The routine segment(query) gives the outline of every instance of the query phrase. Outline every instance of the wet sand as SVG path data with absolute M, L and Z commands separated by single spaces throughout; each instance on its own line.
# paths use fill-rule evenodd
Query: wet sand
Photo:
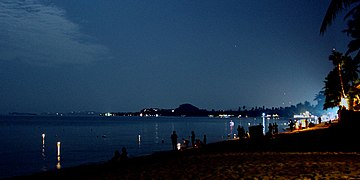
M 335 126 L 330 127 L 320 127 L 307 130 L 280 134 L 269 138 L 259 139 L 255 141 L 250 139 L 244 140 L 232 140 L 209 144 L 205 147 L 200 149 L 188 149 L 184 151 L 171 151 L 156 153 L 152 155 L 133 158 L 124 161 L 110 162 L 102 164 L 87 165 L 59 170 L 51 171 L 23 177 L 17 177 L 13 179 L 130 179 L 334 179 L 360 179 L 360 145 L 358 144 L 360 135 L 350 129 L 340 129 Z

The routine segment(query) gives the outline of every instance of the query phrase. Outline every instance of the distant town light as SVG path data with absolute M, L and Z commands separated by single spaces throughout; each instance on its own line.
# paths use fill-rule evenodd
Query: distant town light
M 105 116 L 112 116 L 113 114 L 109 112 L 105 113 Z

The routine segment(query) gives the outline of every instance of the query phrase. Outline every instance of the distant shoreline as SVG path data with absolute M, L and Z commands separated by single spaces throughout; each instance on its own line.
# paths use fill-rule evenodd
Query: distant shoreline
M 78 115 L 97 116 L 131 116 L 154 117 L 162 116 L 187 117 L 218 117 L 229 118 L 252 117 L 256 117 L 263 116 L 263 113 L 269 116 L 274 117 L 291 117 L 295 114 L 305 113 L 301 110 L 306 109 L 310 112 L 316 115 L 320 115 L 324 112 L 321 106 L 313 106 L 308 103 L 300 103 L 296 106 L 282 107 L 271 107 L 271 108 L 263 106 L 261 107 L 256 106 L 254 107 L 244 107 L 246 106 L 239 107 L 235 110 L 213 110 L 201 109 L 191 104 L 180 104 L 179 107 L 170 109 L 162 108 L 144 108 L 139 111 L 129 112 L 120 112 L 112 111 L 108 112 L 90 111 L 81 111 L 59 112 L 43 112 L 39 113 L 19 112 L 9 112 L 8 115 L 44 115 L 63 116 L 70 115 L 74 116 Z

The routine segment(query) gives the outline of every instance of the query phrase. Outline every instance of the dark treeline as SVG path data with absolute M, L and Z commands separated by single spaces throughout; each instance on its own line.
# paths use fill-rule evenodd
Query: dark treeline
M 263 113 L 271 115 L 277 114 L 278 116 L 285 117 L 291 117 L 295 114 L 299 114 L 308 111 L 312 114 L 317 115 L 321 115 L 323 112 L 323 106 L 319 104 L 315 106 L 311 105 L 309 102 L 305 101 L 304 103 L 299 103 L 296 105 L 292 105 L 288 107 L 273 107 L 269 108 L 264 106 L 260 107 L 253 107 L 249 108 L 245 106 L 238 107 L 238 109 L 234 110 L 216 110 L 212 109 L 212 110 L 201 109 L 193 105 L 189 104 L 181 104 L 178 108 L 174 109 L 147 108 L 143 109 L 139 112 L 116 113 L 112 113 L 113 115 L 118 116 L 176 116 L 199 117 L 203 117 L 210 116 L 217 117 L 221 115 L 230 115 L 236 117 L 240 116 L 243 117 L 257 117 L 262 115 Z

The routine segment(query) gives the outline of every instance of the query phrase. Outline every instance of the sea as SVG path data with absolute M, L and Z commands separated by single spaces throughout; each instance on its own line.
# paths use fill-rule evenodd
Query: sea
M 122 146 L 126 148 L 130 158 L 152 154 L 156 152 L 167 151 L 172 149 L 170 136 L 174 130 L 177 134 L 180 142 L 183 138 L 188 140 L 192 130 L 195 132 L 196 138 L 203 140 L 204 135 L 206 135 L 207 143 L 212 143 L 232 139 L 237 132 L 238 125 L 243 126 L 247 132 L 250 126 L 265 124 L 264 133 L 267 132 L 268 123 L 277 123 L 279 128 L 279 132 L 285 131 L 288 122 L 288 118 L 273 119 L 267 119 L 262 117 L 252 118 L 239 118 L 235 117 L 225 118 L 195 117 L 139 117 L 117 116 L 110 117 L 98 116 L 8 116 L 0 116 L 0 179 L 17 176 L 28 175 L 46 171 L 109 161 L 113 157 L 115 149 L 121 151 Z

